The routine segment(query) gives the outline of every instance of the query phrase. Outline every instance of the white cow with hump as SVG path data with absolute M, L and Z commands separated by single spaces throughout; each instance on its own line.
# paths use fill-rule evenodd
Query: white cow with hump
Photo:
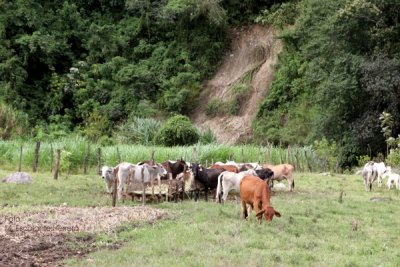
M 240 192 L 240 182 L 244 176 L 249 175 L 257 176 L 256 172 L 253 170 L 246 170 L 248 171 L 244 171 L 237 173 L 226 171 L 222 172 L 218 177 L 218 181 L 216 193 L 216 201 L 218 202 L 220 201 L 219 197 L 222 191 L 223 193 L 222 199 L 224 203 L 225 204 L 229 191 L 234 190 L 236 194 Z
M 378 176 L 377 167 L 373 161 L 370 161 L 365 164 L 363 169 L 362 172 L 362 176 L 364 180 L 364 184 L 366 192 L 367 191 L 371 191 L 373 182 L 377 179 Z

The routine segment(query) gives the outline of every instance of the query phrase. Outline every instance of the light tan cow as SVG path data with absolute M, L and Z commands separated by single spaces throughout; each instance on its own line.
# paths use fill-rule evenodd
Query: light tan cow
M 264 163 L 263 168 L 267 168 L 271 169 L 274 173 L 274 177 L 273 180 L 281 181 L 281 180 L 285 179 L 288 181 L 289 191 L 293 191 L 294 187 L 294 177 L 293 179 L 294 166 L 290 164 L 281 164 L 277 165 L 265 164 Z

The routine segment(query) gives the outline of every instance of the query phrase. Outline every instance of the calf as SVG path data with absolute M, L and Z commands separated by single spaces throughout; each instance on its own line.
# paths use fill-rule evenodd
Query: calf
M 107 193 L 112 193 L 113 191 L 115 177 L 114 174 L 114 169 L 111 167 L 107 166 L 103 166 L 101 170 L 101 176 L 104 180 L 106 184 L 106 187 Z
M 369 161 L 371 162 L 366 163 L 362 171 L 362 175 L 364 182 L 366 192 L 367 191 L 371 191 L 373 182 L 377 179 L 378 174 L 376 166 L 373 161 Z
M 208 190 L 211 189 L 211 190 L 216 188 L 218 184 L 218 176 L 225 170 L 221 169 L 206 169 L 195 163 L 191 163 L 191 169 L 193 173 L 194 179 L 194 180 L 198 182 L 203 186 L 204 186 L 205 194 L 205 200 L 208 201 Z M 196 192 L 195 196 L 195 200 L 196 202 L 199 197 L 200 187 L 195 190 Z
M 290 164 L 283 164 L 275 165 L 265 164 L 264 163 L 263 168 L 268 168 L 272 170 L 274 174 L 274 176 L 273 180 L 281 181 L 281 180 L 285 179 L 288 181 L 289 191 L 293 191 L 294 187 L 294 177 L 293 179 L 294 166 Z
M 387 186 L 389 190 L 394 186 L 398 189 L 400 189 L 400 175 L 396 173 L 385 173 L 384 176 L 387 176 L 388 180 L 387 182 Z
M 250 205 L 248 209 L 249 222 L 251 219 L 251 212 L 254 207 L 257 219 L 260 225 L 263 213 L 268 224 L 271 221 L 274 215 L 280 218 L 281 214 L 272 207 L 270 201 L 270 191 L 266 183 L 258 177 L 254 176 L 244 176 L 240 183 L 240 194 L 242 206 L 241 211 L 241 218 L 245 219 L 246 204 Z

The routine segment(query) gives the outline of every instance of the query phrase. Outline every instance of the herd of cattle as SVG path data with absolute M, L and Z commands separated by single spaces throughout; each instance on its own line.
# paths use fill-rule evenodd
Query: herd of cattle
M 151 183 L 153 199 L 154 197 L 154 182 L 158 180 L 159 196 L 161 198 L 161 180 L 181 181 L 181 189 L 175 191 L 174 197 L 177 202 L 178 191 L 182 200 L 186 188 L 185 184 L 190 184 L 189 188 L 190 194 L 195 193 L 194 201 L 198 201 L 200 191 L 204 191 L 205 200 L 208 200 L 209 191 L 215 191 L 215 197 L 216 201 L 225 203 L 230 192 L 234 192 L 240 195 L 241 203 L 241 218 L 244 219 L 249 216 L 254 207 L 259 224 L 263 215 L 268 223 L 275 216 L 280 217 L 280 213 L 271 206 L 270 199 L 270 190 L 274 185 L 274 181 L 280 181 L 286 179 L 288 183 L 288 190 L 292 191 L 294 187 L 293 166 L 289 164 L 272 165 L 268 164 L 260 165 L 256 163 L 237 163 L 233 161 L 227 161 L 226 163 L 218 162 L 207 168 L 197 163 L 188 163 L 181 159 L 176 161 L 166 161 L 162 163 L 156 163 L 152 161 L 145 161 L 137 164 L 127 163 L 121 163 L 114 167 L 104 166 L 101 171 L 102 178 L 106 181 L 107 193 L 117 192 L 118 199 L 124 199 L 127 194 L 126 189 L 133 183 L 140 183 L 144 186 Z M 382 162 L 378 163 L 372 161 L 366 163 L 361 173 L 363 178 L 366 191 L 371 191 L 373 182 L 377 179 L 380 188 L 384 177 L 388 178 L 387 185 L 390 190 L 394 186 L 400 190 L 400 175 L 392 172 L 391 167 L 386 165 Z M 143 201 L 145 201 L 145 194 L 143 190 Z
M 112 193 L 116 190 L 118 198 L 123 200 L 127 194 L 126 189 L 133 183 L 142 183 L 144 188 L 146 184 L 151 184 L 153 198 L 154 196 L 154 184 L 157 179 L 158 183 L 159 193 L 161 197 L 161 180 L 177 181 L 178 180 L 182 181 L 182 187 L 180 191 L 182 200 L 187 183 L 189 183 L 190 194 L 195 193 L 195 202 L 199 197 L 200 191 L 204 191 L 205 200 L 208 200 L 209 191 L 215 191 L 215 199 L 219 202 L 226 202 L 228 194 L 233 191 L 240 196 L 242 209 L 241 218 L 244 219 L 250 215 L 254 207 L 259 224 L 264 214 L 267 222 L 271 221 L 274 215 L 280 217 L 280 213 L 271 206 L 270 199 L 270 190 L 274 185 L 274 181 L 280 181 L 286 179 L 288 182 L 289 191 L 293 191 L 294 183 L 293 175 L 294 167 L 289 164 L 271 165 L 267 164 L 261 165 L 257 163 L 238 163 L 231 161 L 227 161 L 226 163 L 218 162 L 207 168 L 197 163 L 188 163 L 181 159 L 176 161 L 166 161 L 162 163 L 157 163 L 150 161 L 141 162 L 137 164 L 127 163 L 121 163 L 114 167 L 104 166 L 101 171 L 101 176 L 105 180 L 107 192 Z M 176 192 L 175 197 L 175 202 L 178 194 Z
M 383 179 L 387 177 L 388 181 L 387 182 L 387 186 L 390 190 L 394 185 L 398 189 L 400 189 L 400 175 L 396 173 L 392 172 L 391 166 L 387 166 L 382 162 L 377 163 L 377 162 L 370 161 L 365 164 L 361 174 L 363 178 L 364 182 L 365 190 L 367 191 L 371 191 L 373 182 L 376 180 L 378 181 L 378 187 L 382 186 Z

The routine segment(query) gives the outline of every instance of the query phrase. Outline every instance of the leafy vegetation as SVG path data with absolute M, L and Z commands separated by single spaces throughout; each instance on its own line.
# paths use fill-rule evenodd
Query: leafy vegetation
M 400 93 L 399 66 L 400 27 L 398 14 L 400 5 L 391 1 L 365 1 L 327 0 L 322 6 L 318 0 L 302 0 L 283 4 L 279 7 L 264 11 L 256 20 L 262 22 L 276 22 L 278 27 L 285 26 L 279 37 L 284 41 L 284 51 L 281 55 L 273 84 L 259 111 L 257 119 L 254 123 L 256 141 L 266 136 L 269 142 L 288 144 L 309 144 L 315 140 L 327 139 L 331 143 L 337 144 L 337 154 L 341 166 L 350 166 L 357 163 L 356 155 L 385 153 L 385 139 L 380 133 L 379 115 L 384 111 L 392 114 L 394 120 L 393 131 L 396 137 L 400 130 L 400 111 L 397 97 Z M 284 16 L 288 11 L 292 15 L 285 21 Z M 293 6 L 297 6 L 297 11 L 292 14 Z
M 55 140 L 73 134 L 83 135 L 91 141 L 105 144 L 126 143 L 155 144 L 155 129 L 174 114 L 189 115 L 197 105 L 203 80 L 211 77 L 228 47 L 228 29 L 252 22 L 270 24 L 280 29 L 279 37 L 285 45 L 275 72 L 275 78 L 253 124 L 253 143 L 258 145 L 303 146 L 325 141 L 336 149 L 334 153 L 342 169 L 358 164 L 358 156 L 367 155 L 374 157 L 381 153 L 387 156 L 390 151 L 386 137 L 381 134 L 379 116 L 385 111 L 393 117 L 391 128 L 393 139 L 400 134 L 400 112 L 398 96 L 400 92 L 400 28 L 399 18 L 400 4 L 387 0 L 372 1 L 362 0 L 326 0 L 323 5 L 317 0 L 258 1 L 252 0 L 207 1 L 185 0 L 151 1 L 147 0 L 79 1 L 30 1 L 0 1 L 0 135 L 5 139 L 21 136 Z M 238 115 L 248 92 L 252 89 L 249 83 L 253 69 L 232 86 L 231 100 L 223 103 L 209 101 L 206 112 L 210 116 L 222 114 Z M 255 52 L 256 59 L 264 51 Z
M 198 132 L 191 123 L 188 117 L 181 115 L 175 115 L 168 120 L 159 130 L 156 135 L 156 139 L 159 144 L 169 147 L 174 146 L 191 145 L 197 143 L 199 139 L 199 134 Z

